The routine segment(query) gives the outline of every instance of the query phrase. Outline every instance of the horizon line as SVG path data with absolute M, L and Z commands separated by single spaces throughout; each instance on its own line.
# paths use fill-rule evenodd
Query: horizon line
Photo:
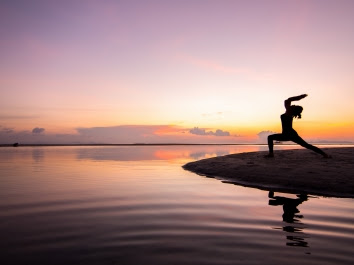
M 19 147 L 24 146 L 22 147 L 41 146 L 184 146 L 191 146 L 196 145 L 194 146 L 220 145 L 226 146 L 231 145 L 267 145 L 267 143 L 137 143 L 125 144 L 103 143 L 88 143 L 60 144 L 56 143 L 42 144 L 41 143 L 35 144 L 23 143 L 25 144 L 16 143 L 11 144 L 0 144 L 0 147 Z M 354 145 L 354 142 L 348 141 L 338 141 L 340 142 L 332 141 L 323 141 L 319 142 L 310 142 L 314 144 L 331 145 Z M 275 143 L 275 145 L 298 145 L 295 143 Z

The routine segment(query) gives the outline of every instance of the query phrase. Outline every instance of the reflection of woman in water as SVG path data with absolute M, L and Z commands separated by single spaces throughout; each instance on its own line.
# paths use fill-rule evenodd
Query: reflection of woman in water
M 305 194 L 295 195 L 298 197 L 295 199 L 278 196 L 274 196 L 274 192 L 270 191 L 268 195 L 270 199 L 269 201 L 269 205 L 273 205 L 274 206 L 279 205 L 283 205 L 283 209 L 284 213 L 282 217 L 283 217 L 283 221 L 287 222 L 288 223 L 293 223 L 296 221 L 295 217 L 301 218 L 304 216 L 295 214 L 300 212 L 297 208 L 299 205 L 308 200 L 308 198 L 307 194 Z
M 303 216 L 298 214 L 300 211 L 296 208 L 303 202 L 308 200 L 307 194 L 303 194 L 297 195 L 296 199 L 279 196 L 274 196 L 274 192 L 270 191 L 268 195 L 269 199 L 269 205 L 275 206 L 279 205 L 283 205 L 283 210 L 284 212 L 282 216 L 283 217 L 283 221 L 287 223 L 282 229 L 287 233 L 286 238 L 290 241 L 285 244 L 289 246 L 300 247 L 309 247 L 307 241 L 305 241 L 306 235 L 302 232 L 305 227 L 299 220 L 299 218 L 303 218 Z
M 297 133 L 292 127 L 293 117 L 301 118 L 301 114 L 303 109 L 301 106 L 291 105 L 291 101 L 297 101 L 307 97 L 307 93 L 302 95 L 288 98 L 284 103 L 285 103 L 286 112 L 281 115 L 282 130 L 282 134 L 274 134 L 268 136 L 268 140 L 269 154 L 265 157 L 274 157 L 273 150 L 273 140 L 280 141 L 292 141 L 296 143 L 321 155 L 326 158 L 329 158 L 329 155 L 328 155 L 320 149 L 314 146 L 309 144 L 300 137 Z

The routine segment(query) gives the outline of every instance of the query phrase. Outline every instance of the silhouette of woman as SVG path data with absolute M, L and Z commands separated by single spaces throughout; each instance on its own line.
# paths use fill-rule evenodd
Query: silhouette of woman
M 288 98 L 284 103 L 285 104 L 286 112 L 281 115 L 282 130 L 282 134 L 274 134 L 268 136 L 268 140 L 269 154 L 265 157 L 274 157 L 273 148 L 273 140 L 280 141 L 292 141 L 296 143 L 321 155 L 326 158 L 329 158 L 330 156 L 320 149 L 308 143 L 302 139 L 292 127 L 293 118 L 295 117 L 300 119 L 303 108 L 300 106 L 295 105 L 291 105 L 291 101 L 297 101 L 307 97 L 307 93 L 302 95 Z

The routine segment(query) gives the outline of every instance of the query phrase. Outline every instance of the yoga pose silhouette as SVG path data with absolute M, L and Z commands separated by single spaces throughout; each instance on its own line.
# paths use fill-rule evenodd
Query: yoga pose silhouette
M 273 140 L 280 141 L 292 141 L 296 143 L 321 155 L 326 158 L 329 158 L 330 156 L 320 149 L 308 143 L 302 139 L 292 127 L 293 117 L 301 118 L 301 114 L 303 110 L 302 106 L 292 105 L 291 104 L 292 101 L 297 101 L 307 97 L 307 93 L 302 95 L 288 98 L 284 103 L 285 104 L 286 112 L 281 115 L 282 130 L 282 134 L 274 134 L 268 136 L 268 140 L 269 154 L 265 157 L 274 157 L 273 148 Z

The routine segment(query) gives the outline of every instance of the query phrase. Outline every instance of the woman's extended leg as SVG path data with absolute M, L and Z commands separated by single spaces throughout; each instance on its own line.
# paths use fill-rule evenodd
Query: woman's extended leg
M 294 142 L 300 145 L 317 153 L 322 155 L 323 157 L 328 158 L 329 158 L 329 155 L 327 154 L 319 148 L 308 143 L 299 136 L 297 135 L 295 138 L 291 139 Z

